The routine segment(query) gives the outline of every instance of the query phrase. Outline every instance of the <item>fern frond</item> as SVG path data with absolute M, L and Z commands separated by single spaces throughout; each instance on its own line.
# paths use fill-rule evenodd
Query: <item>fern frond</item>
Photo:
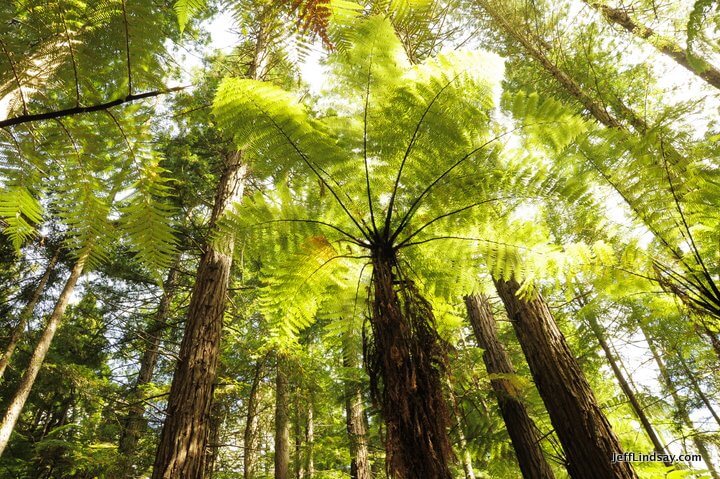
M 165 201 L 170 193 L 167 180 L 161 176 L 165 171 L 159 165 L 158 161 L 153 159 L 149 161 L 143 166 L 140 177 L 132 187 L 134 191 L 121 208 L 120 229 L 128 236 L 131 247 L 136 253 L 139 260 L 153 272 L 158 280 L 177 255 L 176 242 L 170 222 L 176 211 Z
M 30 192 L 26 187 L 16 186 L 0 190 L 0 218 L 4 224 L 2 232 L 10 238 L 15 249 L 19 250 L 23 243 L 33 235 L 35 231 L 35 225 L 42 221 L 43 209 L 40 203 Z
M 180 31 L 183 32 L 191 17 L 206 6 L 208 0 L 177 0 L 174 5 Z

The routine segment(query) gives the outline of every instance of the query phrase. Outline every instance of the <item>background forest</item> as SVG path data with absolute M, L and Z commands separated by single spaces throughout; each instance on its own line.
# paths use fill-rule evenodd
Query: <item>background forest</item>
M 720 478 L 720 125 L 720 4 L 715 0 L 376 0 L 3 0 L 0 8 L 0 478 L 290 478 L 511 479 Z M 655 454 L 652 461 L 613 461 L 624 453 Z

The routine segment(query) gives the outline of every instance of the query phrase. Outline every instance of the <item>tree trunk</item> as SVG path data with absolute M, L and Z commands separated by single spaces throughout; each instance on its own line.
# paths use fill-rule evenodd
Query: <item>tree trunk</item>
M 553 479 L 554 475 L 543 454 L 537 428 L 527 411 L 514 384 L 505 375 L 514 375 L 515 371 L 509 358 L 498 337 L 495 320 L 486 297 L 481 295 L 465 296 L 467 312 L 479 347 L 483 349 L 483 358 L 505 424 L 516 454 L 523 477 L 527 479 Z
M 50 260 L 30 299 L 20 313 L 18 322 L 13 330 L 5 351 L 0 358 L 0 381 L 3 379 L 5 371 L 17 346 L 22 338 L 26 327 L 39 300 L 44 290 L 48 280 L 60 256 L 60 248 L 58 248 Z
M 467 447 L 467 440 L 464 431 L 463 416 L 451 381 L 448 377 L 448 393 L 451 403 L 452 413 L 453 415 L 458 442 L 465 479 L 475 479 L 474 469 L 472 463 L 472 458 Z
M 212 479 L 215 469 L 220 447 L 221 430 L 224 420 L 224 412 L 217 401 L 212 403 L 211 412 L 211 416 L 209 428 L 208 443 L 206 450 L 205 469 L 202 479 Z
M 631 18 L 625 9 L 611 7 L 601 2 L 588 0 L 584 0 L 587 4 L 596 9 L 610 22 L 623 28 L 634 36 L 650 43 L 656 50 L 670 58 L 685 69 L 715 88 L 720 89 L 720 72 L 707 62 L 698 58 L 699 68 L 695 68 L 689 63 L 687 52 L 676 42 L 671 38 L 660 36 L 652 29 L 638 23 Z
M 690 369 L 681 353 L 677 352 L 676 355 L 681 366 L 684 372 L 691 384 L 695 392 L 700 399 L 711 414 L 716 423 L 720 426 L 720 417 L 707 396 L 703 391 L 694 374 Z
M 177 268 L 178 260 L 169 271 L 163 286 L 163 291 L 157 311 L 153 320 L 146 330 L 147 344 L 140 362 L 140 368 L 134 385 L 128 396 L 130 404 L 127 415 L 124 420 L 119 443 L 119 451 L 124 457 L 124 470 L 120 473 L 127 477 L 133 477 L 137 472 L 133 466 L 133 456 L 137 447 L 138 441 L 146 425 L 146 421 L 144 417 L 145 409 L 143 387 L 150 383 L 157 363 L 160 345 L 171 302 L 174 295 L 178 275 Z
M 307 409 L 307 418 L 305 442 L 306 446 L 305 467 L 305 471 L 307 479 L 312 479 L 314 475 L 314 402 L 311 391 L 311 397 Z
M 350 476 L 351 479 L 371 479 L 372 475 L 369 462 L 369 458 L 367 436 L 367 427 L 365 421 L 361 385 L 357 382 L 349 379 L 345 381 L 345 391 L 346 423 L 350 446 L 350 455 L 351 459 Z M 357 369 L 359 366 L 354 356 L 347 350 L 343 356 L 343 367 L 350 369 Z
M 72 269 L 63 289 L 47 322 L 44 330 L 30 358 L 28 366 L 21 380 L 17 390 L 9 405 L 0 427 L 0 457 L 8 444 L 11 435 L 38 374 L 68 305 L 77 282 L 81 275 L 90 252 L 91 246 L 87 245 L 80 253 Z
M 594 314 L 591 313 L 586 315 L 592 331 L 601 347 L 610 366 L 623 392 L 628 399 L 635 415 L 641 423 L 648 437 L 653 445 L 655 452 L 667 456 L 667 452 L 646 414 L 635 393 L 623 374 L 609 345 L 604 336 L 602 328 Z M 672 462 L 663 462 L 666 466 L 670 467 Z
M 496 288 L 504 304 L 526 358 L 538 390 L 548 411 L 551 421 L 566 454 L 568 462 L 567 467 L 570 476 L 575 479 L 615 479 L 638 478 L 629 462 L 613 462 L 613 458 L 622 453 L 622 448 L 609 423 L 599 407 L 592 391 L 540 293 L 532 299 L 522 299 L 517 296 L 520 285 L 514 280 L 495 279 Z
M 247 402 L 247 410 L 246 421 L 243 438 L 244 451 L 243 456 L 243 479 L 254 479 L 254 474 L 256 462 L 256 452 L 259 446 L 257 433 L 259 420 L 257 410 L 259 399 L 259 390 L 264 364 L 266 357 L 264 357 L 257 362 L 250 391 Z
M 712 461 L 712 457 L 708 450 L 704 440 L 700 435 L 691 419 L 685 404 L 679 396 L 677 392 L 678 389 L 667 369 L 664 362 L 658 352 L 655 344 L 643 325 L 638 322 L 640 330 L 643 334 L 647 343 L 652 356 L 659 370 L 664 383 L 665 387 L 672 397 L 678 415 L 685 426 L 690 431 L 693 444 L 705 463 L 713 479 L 720 479 L 720 475 L 717 471 Z
M 168 400 L 167 417 L 164 423 L 154 465 L 152 479 L 197 479 L 204 470 L 205 450 L 208 438 L 211 404 L 219 357 L 221 333 L 234 245 L 233 238 L 224 238 L 213 244 L 208 244 L 198 267 L 177 364 Z M 227 156 L 224 172 L 217 189 L 209 229 L 216 232 L 216 223 L 229 206 L 242 198 L 244 180 L 247 168 L 239 152 Z
M 442 377 L 446 360 L 444 346 L 435 329 L 435 321 L 431 306 L 419 293 L 411 282 L 406 279 L 397 265 L 395 253 L 391 248 L 379 247 L 373 251 L 371 323 L 373 338 L 372 344 L 366 344 L 366 363 L 370 378 L 371 394 L 382 413 L 386 424 L 386 466 L 389 477 L 401 479 L 448 479 L 452 477 L 449 467 L 452 452 L 448 435 L 448 413 L 442 390 Z
M 624 124 L 609 112 L 604 104 L 591 96 L 580 84 L 557 65 L 547 54 L 543 40 L 534 36 L 527 32 L 514 27 L 506 12 L 500 12 L 489 0 L 479 0 L 478 2 L 509 39 L 519 44 L 531 58 L 538 62 L 543 69 L 550 75 L 596 119 L 602 124 L 609 128 L 625 129 Z M 618 107 L 634 128 L 641 132 L 647 130 L 647 123 L 623 103 L 619 103 Z
M 289 388 L 286 368 L 287 366 L 287 359 L 278 353 L 276 372 L 276 393 L 275 416 L 275 454 L 274 463 L 275 479 L 289 479 L 290 447 L 290 429 L 288 409 L 289 403 Z
M 295 393 L 295 397 L 294 412 L 295 410 L 294 421 L 294 436 L 295 440 L 294 455 L 294 470 L 296 479 L 304 479 L 305 475 L 305 468 L 303 445 L 303 441 L 305 438 L 302 422 L 302 409 L 300 405 L 300 394 Z

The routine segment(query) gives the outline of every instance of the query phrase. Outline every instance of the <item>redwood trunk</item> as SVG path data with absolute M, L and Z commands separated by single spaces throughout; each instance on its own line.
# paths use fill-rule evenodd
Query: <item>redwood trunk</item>
M 452 454 L 448 433 L 448 412 L 443 396 L 442 383 L 445 361 L 444 347 L 435 329 L 435 322 L 431 306 L 419 293 L 411 282 L 404 278 L 396 263 L 395 252 L 390 248 L 378 247 L 373 253 L 373 267 L 372 286 L 373 290 L 371 322 L 373 341 L 366 349 L 366 361 L 371 383 L 371 393 L 384 418 L 386 427 L 386 466 L 389 477 L 401 479 L 451 479 L 449 464 Z
M 583 0 L 588 4 L 602 13 L 608 21 L 621 27 L 636 37 L 649 42 L 656 50 L 670 58 L 691 73 L 715 88 L 720 89 L 720 72 L 704 60 L 699 59 L 699 68 L 695 69 L 690 63 L 686 50 L 671 38 L 659 36 L 653 29 L 638 23 L 630 17 L 625 9 L 610 7 L 602 2 Z
M 167 417 L 164 423 L 154 465 L 152 479 L 196 479 L 202 476 L 208 440 L 211 405 L 220 351 L 220 342 L 234 243 L 232 238 L 224 238 L 213 244 L 208 244 L 198 267 L 177 364 L 168 400 Z M 246 167 L 242 161 L 241 153 L 236 153 L 227 158 L 225 169 L 217 190 L 210 225 L 210 231 L 215 231 L 217 221 L 232 203 L 242 197 Z
M 275 479 L 289 479 L 290 447 L 290 424 L 288 411 L 289 403 L 289 388 L 286 368 L 287 359 L 278 354 L 276 373 L 276 393 L 275 416 L 275 452 L 274 463 Z
M 711 414 L 716 423 L 720 426 L 720 416 L 712 404 L 707 396 L 703 391 L 694 374 L 690 369 L 687 363 L 681 353 L 677 352 L 677 358 L 686 376 L 690 382 L 695 392 L 706 408 Z
M 613 458 L 622 453 L 622 448 L 609 423 L 599 407 L 592 391 L 565 339 L 554 320 L 545 302 L 538 292 L 533 299 L 520 299 L 517 295 L 520 286 L 515 280 L 495 280 L 496 289 L 504 304 L 526 358 L 538 390 L 548 412 L 553 426 L 566 454 L 568 472 L 573 479 L 637 479 L 636 473 L 628 462 L 612 462 Z
M 9 405 L 0 427 L 0 457 L 5 449 L 33 385 L 38 374 L 68 305 L 77 282 L 81 275 L 91 247 L 87 246 L 81 252 L 72 269 L 64 287 L 46 324 L 43 332 L 30 358 L 29 363 L 16 392 Z
M 664 362 L 658 352 L 654 342 L 643 326 L 639 324 L 640 329 L 644 336 L 654 360 L 659 370 L 666 389 L 670 393 L 678 415 L 683 423 L 692 433 L 692 442 L 705 463 L 713 479 L 720 479 L 720 475 L 715 468 L 705 442 L 696 429 L 684 402 L 679 396 L 677 392 L 678 388 L 668 371 Z
M 467 447 L 467 439 L 464 432 L 463 418 L 461 408 L 454 391 L 452 383 L 448 377 L 448 392 L 451 403 L 452 410 L 458 442 L 465 479 L 476 479 L 472 463 L 472 458 Z
M 147 344 L 140 362 L 140 367 L 135 384 L 129 394 L 130 406 L 124 422 L 119 443 L 119 451 L 125 458 L 125 463 L 131 465 L 138 441 L 146 425 L 146 421 L 144 417 L 145 409 L 143 393 L 143 387 L 150 383 L 157 363 L 160 345 L 171 302 L 175 292 L 174 290 L 177 279 L 177 269 L 174 265 L 170 270 L 163 286 L 163 293 L 154 319 L 146 330 Z M 122 473 L 131 478 L 135 472 L 133 467 L 126 467 Z
M 668 455 L 665 448 L 647 416 L 643 407 L 640 403 L 633 389 L 627 381 L 620 368 L 603 333 L 603 329 L 593 314 L 586 315 L 592 331 L 601 347 L 612 370 L 623 392 L 627 396 L 634 413 L 641 423 L 648 437 L 653 445 L 655 452 L 664 455 Z M 667 467 L 671 466 L 672 462 L 663 462 Z
M 256 462 L 256 452 L 259 446 L 258 441 L 258 424 L 259 420 L 257 410 L 259 399 L 259 389 L 265 357 L 257 361 L 255 372 L 248 399 L 247 413 L 243 439 L 244 450 L 243 459 L 243 479 L 253 479 Z
M 483 349 L 483 359 L 495 394 L 524 479 L 553 479 L 554 475 L 543 454 L 538 433 L 538 429 L 529 415 L 525 406 L 520 399 L 520 394 L 510 380 L 506 379 L 507 375 L 514 375 L 515 371 L 509 358 L 498 337 L 495 320 L 486 297 L 481 295 L 465 296 L 465 302 L 471 325 L 479 347 Z
M 60 256 L 60 248 L 58 248 L 48 264 L 30 299 L 20 313 L 18 323 L 14 328 L 4 354 L 0 358 L 0 381 L 4 377 L 4 373 L 12 357 L 16 348 L 23 336 L 25 329 L 40 298 L 44 290 L 48 280 Z
M 367 428 L 364 415 L 363 400 L 361 387 L 358 382 L 349 379 L 345 381 L 345 391 L 346 423 L 350 446 L 351 465 L 350 470 L 350 479 L 371 479 L 372 476 L 369 461 L 368 445 L 367 438 Z M 358 365 L 354 357 L 349 357 L 350 351 L 343 355 L 343 364 L 345 368 L 357 368 Z

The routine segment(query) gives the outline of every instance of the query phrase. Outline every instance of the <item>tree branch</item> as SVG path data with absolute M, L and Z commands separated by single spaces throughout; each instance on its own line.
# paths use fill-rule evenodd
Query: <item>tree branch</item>
M 82 107 L 75 107 L 66 109 L 34 114 L 26 114 L 0 121 L 0 128 L 5 128 L 11 126 L 37 121 L 61 118 L 68 116 L 105 110 L 122 104 L 175 92 L 187 89 L 190 86 L 175 87 L 136 94 L 132 94 L 122 98 L 103 103 Z

